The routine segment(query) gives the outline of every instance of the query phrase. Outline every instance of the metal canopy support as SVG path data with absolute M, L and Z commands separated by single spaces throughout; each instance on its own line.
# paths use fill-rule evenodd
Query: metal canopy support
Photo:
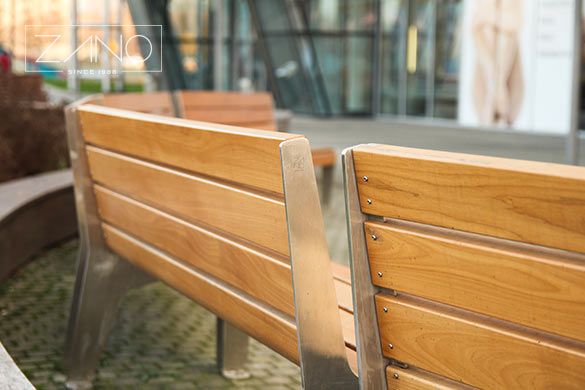
M 317 57 L 314 43 L 308 32 L 307 19 L 303 9 L 295 1 L 287 0 L 248 0 L 248 6 L 258 41 L 258 46 L 265 63 L 271 88 L 279 107 L 305 112 L 309 109 L 311 114 L 331 116 L 332 111 Z M 283 24 L 280 30 L 275 32 L 271 26 L 272 20 L 268 20 L 271 15 L 269 11 L 279 15 L 284 13 Z M 280 71 L 285 73 L 289 71 L 297 76 L 292 82 L 284 77 L 276 75 Z M 289 58 L 276 58 L 283 55 L 283 47 L 291 48 L 286 53 Z M 303 91 L 303 97 L 294 95 L 295 89 Z

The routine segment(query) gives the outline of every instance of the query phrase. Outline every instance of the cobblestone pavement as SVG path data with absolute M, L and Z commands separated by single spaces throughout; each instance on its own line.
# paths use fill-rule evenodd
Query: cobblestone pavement
M 155 283 L 131 292 L 123 300 L 116 323 L 101 361 L 99 370 L 93 384 L 95 389 L 225 389 L 237 388 L 258 389 L 300 389 L 300 376 L 298 367 L 256 341 L 251 342 L 249 369 L 253 375 L 250 379 L 235 381 L 227 380 L 217 374 L 215 364 L 215 317 L 162 283 Z M 73 287 L 77 241 L 72 241 L 44 253 L 0 287 L 0 340 L 30 381 L 39 389 L 63 389 L 65 380 L 62 363 L 63 349 L 69 306 Z

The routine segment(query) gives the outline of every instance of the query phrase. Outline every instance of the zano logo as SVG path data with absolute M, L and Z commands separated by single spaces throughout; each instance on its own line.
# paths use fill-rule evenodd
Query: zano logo
M 27 25 L 25 29 L 25 72 L 61 72 L 92 75 L 111 74 L 117 74 L 123 72 L 162 72 L 162 25 Z M 78 43 L 72 48 L 72 37 L 77 30 Z M 149 67 L 145 67 L 148 60 Z

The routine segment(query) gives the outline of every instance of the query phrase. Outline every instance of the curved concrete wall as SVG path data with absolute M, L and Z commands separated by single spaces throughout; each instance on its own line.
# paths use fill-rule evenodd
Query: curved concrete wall
M 45 248 L 75 235 L 77 231 L 77 224 L 71 170 L 62 170 L 8 182 L 0 185 L 0 283 L 5 280 L 40 251 Z

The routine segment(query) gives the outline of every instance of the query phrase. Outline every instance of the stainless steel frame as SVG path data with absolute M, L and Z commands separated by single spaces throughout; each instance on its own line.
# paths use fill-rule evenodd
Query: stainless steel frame
M 90 102 L 98 102 L 100 97 L 91 97 L 68 106 L 66 110 L 66 120 L 70 155 L 74 179 L 74 186 L 80 241 L 77 275 L 65 347 L 65 364 L 68 375 L 67 387 L 73 389 L 90 387 L 90 383 L 99 361 L 99 356 L 106 342 L 110 330 L 113 324 L 120 299 L 128 289 L 147 283 L 151 278 L 128 262 L 122 260 L 107 249 L 101 231 L 99 218 L 85 151 L 85 146 L 76 112 L 79 105 Z
M 225 378 L 233 380 L 245 379 L 250 377 L 250 373 L 246 369 L 246 364 L 248 361 L 248 349 L 250 337 L 248 335 L 232 325 L 218 317 L 217 320 L 217 363 L 219 371 Z
M 282 142 L 281 151 L 283 180 L 291 260 L 300 362 L 303 388 L 308 389 L 358 389 L 358 380 L 348 363 L 333 279 L 321 210 L 309 142 L 304 137 Z
M 375 305 L 373 297 L 380 290 L 371 283 L 371 276 L 365 238 L 364 223 L 368 218 L 361 211 L 354 166 L 352 148 L 343 150 L 342 159 L 346 210 L 350 256 L 350 263 L 352 278 L 352 287 L 354 307 L 354 317 L 356 333 L 357 353 L 360 389 L 387 389 L 385 369 L 389 362 L 383 356 L 380 341 Z

